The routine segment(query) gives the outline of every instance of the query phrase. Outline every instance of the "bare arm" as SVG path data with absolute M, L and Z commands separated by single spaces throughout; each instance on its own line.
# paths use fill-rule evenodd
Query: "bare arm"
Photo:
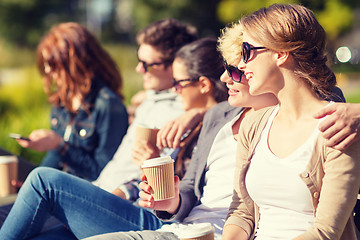
M 132 150 L 133 151 L 132 154 L 133 161 L 137 166 L 141 167 L 141 166 L 143 163 L 143 161 L 153 158 L 159 157 L 160 156 L 160 152 L 158 148 L 154 146 L 146 140 L 138 139 L 137 141 L 136 139 L 134 146 Z
M 167 123 L 165 125 L 157 134 L 157 146 L 161 149 L 165 147 L 174 148 L 178 148 L 180 143 L 180 138 L 186 131 L 191 130 L 203 119 L 206 109 L 204 108 L 195 108 L 186 112 L 178 118 Z
M 301 237 L 299 236 L 293 239 L 294 240 L 305 240 Z
M 236 225 L 226 225 L 223 230 L 222 239 L 223 240 L 247 240 L 249 237 L 245 231 L 240 227 Z
M 334 148 L 339 150 L 343 150 L 347 148 L 356 141 L 360 139 L 360 103 L 336 103 L 331 105 L 324 108 L 313 116 L 318 119 L 327 116 L 327 118 L 319 125 L 319 129 L 323 134 L 323 136 L 326 140 L 326 145 Z

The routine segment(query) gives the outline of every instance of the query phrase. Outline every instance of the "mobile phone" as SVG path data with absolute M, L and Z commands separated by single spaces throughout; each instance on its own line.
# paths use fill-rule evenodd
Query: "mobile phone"
M 10 133 L 9 136 L 10 138 L 19 139 L 23 140 L 30 141 L 30 139 L 19 134 L 14 133 Z

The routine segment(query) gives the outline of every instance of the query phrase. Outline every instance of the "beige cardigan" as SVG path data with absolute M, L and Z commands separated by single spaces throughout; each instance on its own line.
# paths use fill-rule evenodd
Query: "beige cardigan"
M 347 240 L 360 239 L 360 235 L 354 224 L 352 215 L 359 191 L 360 183 L 360 140 L 343 152 L 325 146 L 323 138 L 319 135 L 310 161 L 307 166 L 305 171 L 299 175 L 311 192 L 313 204 L 315 211 L 315 223 L 304 233 L 301 236 L 304 240 L 335 239 Z M 245 177 L 254 150 L 259 140 L 261 133 L 265 126 L 270 115 L 273 111 L 275 107 L 269 107 L 256 112 L 243 119 L 239 132 L 239 136 L 233 198 L 229 211 L 225 225 L 233 224 L 241 227 L 249 234 L 249 239 L 253 239 L 256 231 L 259 218 L 259 209 L 250 197 L 245 186 Z

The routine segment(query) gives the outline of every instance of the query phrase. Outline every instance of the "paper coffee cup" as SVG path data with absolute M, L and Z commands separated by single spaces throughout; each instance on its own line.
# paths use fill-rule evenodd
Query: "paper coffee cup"
M 140 139 L 148 141 L 148 142 L 154 146 L 156 146 L 156 142 L 157 134 L 159 130 L 159 129 L 148 127 L 147 126 L 138 124 L 137 126 L 136 124 L 136 139 Z
M 164 157 L 154 158 L 143 162 L 142 168 L 147 179 L 148 184 L 151 186 L 151 192 L 150 192 L 153 197 L 155 201 L 170 199 L 175 197 L 174 174 L 174 160 L 169 156 Z
M 16 193 L 16 188 L 11 185 L 11 181 L 13 180 L 17 180 L 18 174 L 18 160 L 16 156 L 11 155 L 9 156 L 0 156 L 0 197 L 3 197 L 11 194 Z
M 214 240 L 214 227 L 209 223 L 199 223 L 197 224 L 191 224 L 185 227 L 187 228 L 177 234 L 180 240 Z

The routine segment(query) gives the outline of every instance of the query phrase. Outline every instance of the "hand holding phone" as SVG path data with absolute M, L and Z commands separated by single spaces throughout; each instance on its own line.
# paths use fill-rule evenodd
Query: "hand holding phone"
M 11 133 L 10 132 L 9 137 L 15 139 L 19 139 L 27 141 L 32 141 L 30 139 L 19 134 L 13 133 Z

